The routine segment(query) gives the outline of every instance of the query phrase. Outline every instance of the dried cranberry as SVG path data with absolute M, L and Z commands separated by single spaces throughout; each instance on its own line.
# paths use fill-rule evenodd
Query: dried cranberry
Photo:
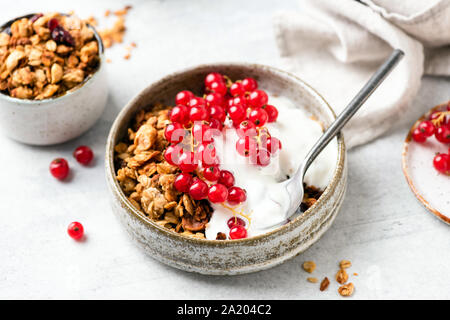
M 59 25 L 55 27 L 51 33 L 51 36 L 54 41 L 58 43 L 62 43 L 70 46 L 74 46 L 74 40 L 70 33 L 65 30 L 60 26 Z
M 48 28 L 49 28 L 51 32 L 57 27 L 59 26 L 59 21 L 57 19 L 53 18 L 48 21 Z
M 30 18 L 30 22 L 33 23 L 41 17 L 44 15 L 42 13 L 38 13 L 40 14 L 37 14 L 33 16 Z

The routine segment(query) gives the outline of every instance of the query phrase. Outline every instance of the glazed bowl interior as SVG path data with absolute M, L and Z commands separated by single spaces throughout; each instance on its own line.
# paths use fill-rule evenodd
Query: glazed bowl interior
M 145 89 L 126 106 L 117 117 L 110 131 L 106 151 L 106 170 L 113 192 L 117 194 L 121 201 L 131 212 L 146 223 L 148 227 L 158 229 L 176 237 L 182 237 L 186 240 L 201 243 L 214 243 L 218 245 L 227 245 L 236 244 L 275 234 L 282 229 L 287 228 L 305 215 L 314 214 L 314 208 L 327 200 L 330 187 L 336 185 L 343 176 L 342 172 L 345 158 L 345 148 L 342 135 L 338 135 L 336 168 L 332 179 L 322 195 L 316 203 L 306 211 L 287 224 L 264 234 L 245 239 L 235 240 L 213 240 L 197 239 L 172 232 L 165 228 L 156 224 L 133 206 L 127 199 L 115 178 L 114 155 L 114 146 L 126 136 L 129 125 L 137 112 L 142 109 L 149 109 L 154 103 L 162 103 L 169 106 L 174 106 L 174 96 L 181 90 L 190 90 L 195 94 L 201 96 L 204 90 L 203 83 L 204 77 L 211 72 L 219 72 L 234 80 L 252 77 L 256 79 L 260 88 L 268 91 L 269 95 L 276 95 L 286 97 L 305 110 L 309 115 L 314 116 L 326 127 L 336 118 L 332 109 L 320 95 L 308 85 L 293 75 L 275 68 L 262 65 L 238 63 L 219 64 L 199 66 L 172 74 L 151 85 Z
M 6 99 L 10 101 L 15 101 L 32 105 L 38 104 L 41 105 L 47 101 L 54 101 L 54 100 L 69 96 L 78 89 L 84 85 L 90 80 L 96 76 L 98 70 L 101 68 L 104 61 L 104 46 L 101 38 L 96 29 L 91 25 L 87 22 L 87 26 L 93 30 L 95 38 L 98 44 L 99 55 L 100 59 L 96 71 L 88 76 L 80 83 L 63 94 L 45 99 L 38 100 L 22 99 L 16 98 L 0 92 L 0 97 Z M 32 14 L 28 14 L 23 16 L 17 17 L 7 22 L 0 26 L 0 32 L 3 32 L 7 28 L 8 28 L 16 21 L 25 18 L 30 18 L 37 14 L 34 13 Z

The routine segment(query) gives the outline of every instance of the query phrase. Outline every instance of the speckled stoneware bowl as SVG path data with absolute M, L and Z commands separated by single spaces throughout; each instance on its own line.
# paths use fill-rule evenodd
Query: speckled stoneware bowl
M 20 142 L 33 145 L 51 145 L 65 142 L 81 135 L 91 128 L 100 117 L 105 107 L 108 94 L 108 89 L 104 63 L 104 48 L 100 37 L 94 28 L 90 26 L 94 31 L 95 37 L 99 44 L 100 63 L 97 71 L 88 77 L 80 84 L 68 91 L 64 95 L 52 98 L 40 100 L 31 100 L 14 98 L 0 92 L 0 130 L 9 137 Z M 34 14 L 16 18 L 6 23 L 0 27 L 0 32 L 18 19 L 30 17 Z
M 336 160 L 336 169 L 332 180 L 319 200 L 311 208 L 289 223 L 275 230 L 259 236 L 240 240 L 209 240 L 195 239 L 175 233 L 156 224 L 133 206 L 126 198 L 115 178 L 115 171 L 113 157 L 114 147 L 126 134 L 129 123 L 138 110 L 146 108 L 157 102 L 173 105 L 176 93 L 186 89 L 198 94 L 202 93 L 203 80 L 206 74 L 213 71 L 228 75 L 232 79 L 242 79 L 246 77 L 254 77 L 258 82 L 260 87 L 267 90 L 272 94 L 284 95 L 316 117 L 326 125 L 332 122 L 336 116 L 323 98 L 308 85 L 296 77 L 286 72 L 267 66 L 251 64 L 216 64 L 214 65 L 204 65 L 182 71 L 168 76 L 146 88 L 125 107 L 114 122 L 108 138 L 106 150 L 106 177 L 111 194 L 113 211 L 123 224 L 133 240 L 152 257 L 171 266 L 188 271 L 217 275 L 232 275 L 253 272 L 273 267 L 302 252 L 316 242 L 332 223 L 343 201 L 347 182 L 346 153 L 342 136 L 338 137 L 338 156 Z

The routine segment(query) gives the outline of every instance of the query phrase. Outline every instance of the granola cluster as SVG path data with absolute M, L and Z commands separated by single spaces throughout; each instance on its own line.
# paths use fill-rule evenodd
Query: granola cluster
M 117 171 L 117 178 L 122 189 L 131 203 L 158 224 L 176 232 L 186 235 L 204 239 L 204 230 L 213 210 L 207 200 L 195 201 L 190 196 L 176 190 L 173 185 L 176 175 L 180 172 L 178 168 L 165 161 L 163 154 L 169 144 L 164 135 L 165 126 L 169 123 L 169 110 L 161 105 L 157 105 L 150 111 L 146 112 L 142 110 L 137 113 L 132 126 L 128 130 L 128 136 L 126 141 L 118 143 L 115 147 L 115 160 Z
M 58 13 L 47 13 L 17 20 L 8 27 L 0 31 L 0 92 L 16 98 L 40 100 L 58 96 L 82 83 L 86 78 L 97 70 L 100 60 L 98 43 L 95 38 L 93 29 L 84 21 L 72 15 L 62 15 Z

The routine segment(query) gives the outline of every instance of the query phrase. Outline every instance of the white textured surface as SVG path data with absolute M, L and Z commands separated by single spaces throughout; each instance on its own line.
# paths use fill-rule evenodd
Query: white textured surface
M 107 133 L 114 117 L 129 99 L 150 82 L 171 71 L 190 65 L 211 61 L 251 61 L 276 65 L 278 56 L 272 32 L 271 17 L 277 8 L 295 8 L 295 1 L 284 1 L 276 7 L 274 1 L 190 1 L 188 8 L 185 1 L 137 1 L 128 17 L 129 32 L 125 42 L 135 41 L 138 45 L 129 61 L 123 60 L 124 46 L 111 49 L 107 54 L 113 61 L 108 67 L 111 92 L 107 108 L 97 127 L 75 141 L 54 147 L 29 147 L 0 136 L 0 180 L 0 298 L 178 298 L 275 298 L 280 299 L 339 298 L 334 279 L 326 292 L 319 292 L 318 285 L 305 282 L 308 275 L 300 268 L 304 260 L 315 260 L 318 266 L 313 276 L 333 279 L 340 259 L 350 259 L 354 266 L 349 270 L 360 275 L 351 279 L 356 287 L 354 298 L 450 298 L 448 265 L 450 260 L 449 227 L 428 214 L 411 193 L 401 171 L 401 155 L 402 143 L 409 126 L 429 107 L 449 99 L 450 80 L 441 78 L 425 78 L 419 95 L 398 127 L 371 144 L 354 149 L 349 154 L 349 182 L 347 196 L 342 209 L 331 229 L 306 253 L 276 268 L 255 274 L 233 277 L 200 276 L 179 271 L 153 261 L 132 245 L 127 236 L 112 214 L 108 201 L 103 168 L 103 151 Z M 116 9 L 122 6 L 118 1 L 79 1 L 70 3 L 42 1 L 39 8 L 35 2 L 15 0 L 14 5 L 0 12 L 0 21 L 32 11 L 61 10 L 74 9 L 83 16 L 92 15 L 101 16 L 106 8 Z M 48 163 L 59 155 L 70 159 L 74 176 L 66 183 L 58 183 L 48 173 Z M 93 168 L 82 168 L 71 159 L 72 149 L 81 144 L 87 144 L 94 148 L 98 158 Z M 85 243 L 74 242 L 66 234 L 66 226 L 73 220 L 82 221 L 88 234 Z

